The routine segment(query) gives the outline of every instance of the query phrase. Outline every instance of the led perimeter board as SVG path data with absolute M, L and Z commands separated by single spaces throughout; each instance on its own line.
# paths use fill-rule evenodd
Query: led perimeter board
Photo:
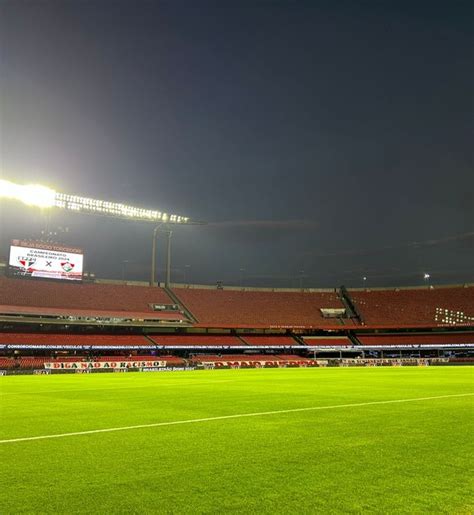
M 83 272 L 83 253 L 81 249 L 62 246 L 55 244 L 17 240 L 12 240 L 10 248 L 9 263 L 9 272 L 10 276 L 82 281 Z

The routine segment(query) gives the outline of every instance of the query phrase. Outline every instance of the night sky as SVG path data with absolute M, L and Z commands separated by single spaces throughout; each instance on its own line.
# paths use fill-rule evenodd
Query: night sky
M 46 184 L 62 192 L 131 203 L 209 221 L 207 226 L 177 228 L 173 235 L 173 280 L 214 284 L 218 279 L 229 285 L 330 287 L 339 285 L 366 286 L 423 284 L 423 273 L 430 273 L 432 284 L 474 282 L 473 36 L 474 16 L 471 1 L 362 1 L 191 1 L 187 2 L 2 0 L 0 7 L 0 175 L 13 182 Z M 21 204 L 3 202 L 0 213 L 0 258 L 6 260 L 11 237 L 39 237 L 42 228 L 69 227 L 57 240 L 85 248 L 87 268 L 103 278 L 148 279 L 152 226 L 56 212 L 51 218 Z

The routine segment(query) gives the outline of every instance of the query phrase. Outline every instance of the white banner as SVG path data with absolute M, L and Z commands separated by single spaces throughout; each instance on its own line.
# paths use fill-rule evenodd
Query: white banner
M 58 361 L 44 363 L 45 369 L 57 370 L 64 369 L 82 370 L 99 369 L 117 369 L 124 368 L 122 369 L 136 368 L 151 368 L 166 367 L 167 363 L 166 361 L 145 360 L 141 361 L 118 360 L 116 361 L 68 361 L 64 362 Z

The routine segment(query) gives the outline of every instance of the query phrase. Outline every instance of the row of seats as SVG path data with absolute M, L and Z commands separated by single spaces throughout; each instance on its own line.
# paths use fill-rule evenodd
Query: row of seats
M 53 345 L 60 346 L 64 345 L 93 346 L 121 345 L 125 346 L 148 345 L 154 345 L 147 338 L 141 335 L 100 335 L 78 334 L 57 334 L 35 333 L 0 333 L 0 344 L 9 345 Z
M 247 336 L 241 337 L 225 335 L 153 335 L 146 337 L 142 335 L 101 335 L 79 334 L 15 333 L 0 333 L 0 345 L 15 345 L 88 346 L 151 346 L 155 345 L 189 347 L 222 346 L 232 347 L 249 345 L 250 346 L 283 346 L 298 345 L 297 341 L 289 336 Z M 364 345 L 398 345 L 470 343 L 474 345 L 474 333 L 419 334 L 404 334 L 396 335 L 378 334 L 358 335 L 359 341 Z M 303 337 L 304 343 L 309 346 L 349 346 L 353 344 L 347 336 L 338 337 Z
M 353 345 L 351 341 L 348 337 L 342 336 L 344 337 L 304 337 L 303 340 L 306 345 L 311 346 L 348 346 Z
M 320 308 L 344 308 L 343 304 L 335 291 L 311 292 L 254 291 L 194 288 L 175 288 L 174 293 L 183 305 L 187 307 L 196 318 L 200 327 L 230 328 L 235 327 L 273 328 L 298 327 L 333 327 L 339 323 L 336 318 L 323 318 Z M 164 289 L 156 287 L 107 284 L 74 284 L 51 281 L 16 279 L 0 276 L 0 307 L 20 312 L 44 310 L 46 314 L 56 312 L 76 314 L 112 313 L 125 316 L 129 315 L 182 319 L 186 318 L 179 312 L 153 312 L 150 304 L 174 304 Z M 360 291 L 350 289 L 349 294 L 367 326 L 401 327 L 406 326 L 474 325 L 474 287 L 463 287 Z
M 165 361 L 167 365 L 174 366 L 181 366 L 186 363 L 183 358 L 172 356 L 160 356 L 138 355 L 136 356 L 103 356 L 91 358 L 85 356 L 49 357 L 24 357 L 18 358 L 4 357 L 0 357 L 0 369 L 13 369 L 18 368 L 22 369 L 37 368 L 44 368 L 44 363 L 55 362 L 75 362 L 94 361 L 98 362 L 127 361 Z
M 158 345 L 171 346 L 239 346 L 246 345 L 238 337 L 225 335 L 221 336 L 217 335 L 206 335 L 154 335 L 149 337 Z
M 177 288 L 174 293 L 194 315 L 201 326 L 234 327 L 268 327 L 277 326 L 281 327 L 292 326 L 334 326 L 336 322 L 332 319 L 326 319 L 321 316 L 320 308 L 340 308 L 344 307 L 335 292 L 318 292 L 314 293 L 300 292 L 243 291 L 211 289 Z
M 474 326 L 474 287 L 466 287 L 422 289 L 384 290 L 362 291 L 349 291 L 350 296 L 367 325 L 390 326 L 394 327 L 407 326 L 429 326 L 470 324 Z
M 22 306 L 50 308 L 66 308 L 83 310 L 116 311 L 153 313 L 150 304 L 160 304 L 167 305 L 174 304 L 164 289 L 157 287 L 119 285 L 113 284 L 71 284 L 66 282 L 34 280 L 11 278 L 0 276 L 0 305 L 9 306 Z
M 359 335 L 358 340 L 364 345 L 433 345 L 437 344 L 441 345 L 446 344 L 474 344 L 474 333 L 445 333 L 445 334 L 399 335 Z
M 281 346 L 298 345 L 298 343 L 295 339 L 290 336 L 245 336 L 241 339 L 249 345 L 254 346 Z
M 205 354 L 207 355 L 196 355 L 191 359 L 195 362 L 205 362 L 228 361 L 290 361 L 303 361 L 307 362 L 312 361 L 307 358 L 303 358 L 299 356 L 291 355 L 255 355 L 241 354 L 219 355 Z
M 46 362 L 52 359 L 48 357 L 30 357 L 14 358 L 0 357 L 0 369 L 29 368 L 43 368 L 45 362 Z

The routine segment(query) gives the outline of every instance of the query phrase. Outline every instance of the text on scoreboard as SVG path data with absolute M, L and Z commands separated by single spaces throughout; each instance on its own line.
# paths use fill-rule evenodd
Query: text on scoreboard
M 10 253 L 9 262 L 10 274 L 20 276 L 38 277 L 54 279 L 77 280 L 82 280 L 83 268 L 83 254 L 81 249 L 74 248 L 40 242 L 33 242 L 18 240 L 13 240 L 10 247 Z

